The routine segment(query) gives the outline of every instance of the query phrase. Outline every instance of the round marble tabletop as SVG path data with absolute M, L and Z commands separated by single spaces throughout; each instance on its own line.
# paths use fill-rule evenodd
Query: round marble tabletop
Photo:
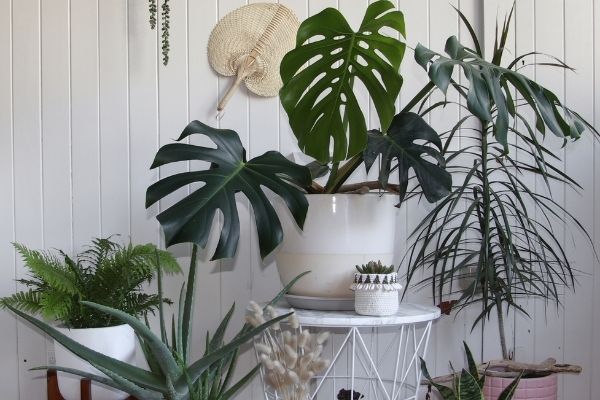
M 295 309 L 300 324 L 304 326 L 325 327 L 367 327 L 394 326 L 408 324 L 412 324 L 434 320 L 440 317 L 441 313 L 438 307 L 407 303 L 401 303 L 398 311 L 395 315 L 379 317 L 375 316 L 366 316 L 360 315 L 352 311 L 325 311 L 301 309 Z M 289 308 L 283 304 L 276 307 L 279 313 L 289 312 Z

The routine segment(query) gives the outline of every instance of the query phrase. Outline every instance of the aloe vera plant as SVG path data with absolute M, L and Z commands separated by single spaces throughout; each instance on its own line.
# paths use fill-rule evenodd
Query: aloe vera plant
M 146 323 L 119 310 L 89 302 L 82 302 L 82 305 L 107 314 L 131 326 L 136 333 L 150 369 L 146 370 L 101 354 L 86 347 L 65 336 L 48 324 L 8 305 L 13 312 L 39 329 L 79 357 L 88 362 L 106 376 L 99 375 L 57 366 L 43 366 L 35 369 L 53 369 L 77 375 L 123 391 L 143 400 L 210 400 L 227 400 L 251 379 L 259 368 L 254 368 L 237 383 L 229 385 L 239 347 L 271 325 L 287 318 L 289 314 L 283 315 L 256 327 L 246 324 L 230 342 L 225 344 L 223 338 L 233 312 L 233 306 L 228 312 L 211 338 L 207 334 L 207 347 L 203 357 L 195 361 L 190 361 L 191 319 L 195 287 L 196 260 L 197 246 L 193 246 L 187 285 L 182 286 L 178 315 L 173 317 L 171 325 L 171 338 L 168 337 L 163 307 L 159 306 L 160 334 L 154 334 Z M 276 303 L 303 274 L 297 277 L 278 294 L 269 304 Z M 162 280 L 160 272 L 158 278 L 158 293 L 162 296 Z M 227 372 L 223 373 L 225 367 Z

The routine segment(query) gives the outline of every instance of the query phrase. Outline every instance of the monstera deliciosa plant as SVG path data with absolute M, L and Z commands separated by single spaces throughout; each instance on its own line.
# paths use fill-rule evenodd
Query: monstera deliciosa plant
M 372 167 L 377 157 L 381 157 L 379 180 L 358 185 L 370 189 L 387 190 L 399 193 L 400 203 L 409 191 L 409 169 L 413 170 L 422 191 L 430 202 L 441 200 L 450 192 L 451 177 L 444 167 L 441 139 L 419 114 L 410 111 L 430 93 L 434 85 L 428 85 L 398 114 L 395 110 L 395 103 L 403 83 L 399 71 L 406 45 L 393 35 L 405 36 L 404 15 L 388 0 L 380 0 L 369 5 L 359 29 L 354 31 L 339 11 L 329 8 L 305 20 L 299 28 L 296 47 L 285 56 L 281 65 L 281 74 L 284 85 L 280 92 L 281 101 L 301 150 L 316 160 L 307 166 L 298 165 L 286 159 L 278 152 L 270 151 L 249 161 L 238 135 L 234 131 L 210 127 L 198 121 L 188 124 L 176 143 L 166 145 L 158 151 L 152 169 L 171 163 L 198 160 L 210 162 L 210 167 L 204 170 L 179 173 L 162 179 L 148 188 L 146 205 L 150 206 L 180 188 L 193 183 L 200 183 L 200 187 L 157 216 L 164 230 L 167 245 L 191 242 L 205 248 L 213 219 L 219 209 L 223 215 L 220 239 L 212 258 L 217 259 L 234 256 L 239 238 L 239 218 L 234 195 L 240 191 L 247 197 L 253 209 L 258 233 L 260 253 L 264 259 L 283 239 L 281 224 L 263 189 L 268 188 L 283 200 L 298 225 L 303 226 L 308 206 L 304 193 L 338 193 L 353 190 L 358 186 L 344 184 L 352 173 L 364 163 L 367 169 Z M 357 100 L 353 85 L 359 79 L 371 97 L 381 124 L 381 130 L 368 130 L 364 113 Z M 205 135 L 217 145 L 215 149 L 180 142 L 192 135 Z M 324 187 L 312 180 L 328 172 L 329 176 Z M 399 184 L 389 184 L 390 173 L 398 170 Z
M 504 360 L 509 357 L 504 328 L 504 314 L 513 308 L 527 314 L 520 301 L 531 296 L 559 305 L 560 286 L 574 287 L 574 269 L 555 230 L 556 222 L 567 223 L 589 235 L 571 213 L 549 195 L 537 192 L 526 181 L 526 177 L 539 177 L 549 190 L 551 181 L 558 182 L 569 187 L 579 187 L 575 181 L 551 163 L 560 158 L 542 142 L 548 131 L 562 141 L 578 138 L 586 131 L 598 136 L 597 131 L 578 114 L 561 103 L 554 93 L 518 72 L 518 65 L 527 58 L 545 56 L 532 53 L 517 57 L 506 66 L 502 65 L 512 11 L 497 34 L 491 62 L 485 60 L 477 38 L 473 33 L 474 49 L 464 46 L 453 36 L 446 41 L 446 56 L 419 45 L 415 51 L 415 59 L 427 71 L 432 82 L 442 91 L 456 90 L 469 113 L 456 124 L 447 137 L 443 155 L 448 159 L 448 167 L 460 181 L 448 196 L 439 202 L 414 231 L 415 243 L 409 256 L 408 282 L 414 281 L 416 271 L 425 268 L 432 272 L 423 283 L 432 285 L 434 301 L 450 297 L 458 302 L 454 307 L 464 307 L 475 303 L 481 308 L 473 326 L 495 313 L 498 319 L 500 341 Z M 448 144 L 459 131 L 468 138 L 470 143 L 455 151 L 449 150 Z M 568 68 L 563 62 L 554 59 L 548 62 L 539 60 L 540 64 L 549 67 Z M 461 69 L 467 79 L 460 84 L 452 77 Z M 471 33 L 472 28 L 461 14 Z

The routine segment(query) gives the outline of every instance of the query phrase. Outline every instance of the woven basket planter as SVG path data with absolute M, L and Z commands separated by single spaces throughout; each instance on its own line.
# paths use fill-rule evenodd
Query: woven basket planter
M 358 314 L 372 316 L 385 316 L 397 313 L 399 305 L 399 298 L 398 291 L 403 287 L 397 281 L 397 273 L 383 274 L 366 274 L 356 273 L 354 276 L 354 281 L 350 288 L 355 294 L 355 310 Z

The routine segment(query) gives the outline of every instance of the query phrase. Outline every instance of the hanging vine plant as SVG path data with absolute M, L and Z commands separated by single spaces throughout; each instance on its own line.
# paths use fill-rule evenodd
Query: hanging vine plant
M 161 7 L 160 17 L 161 21 L 161 49 L 163 65 L 167 66 L 169 59 L 170 43 L 169 39 L 170 31 L 170 9 L 169 0 L 163 0 Z M 158 11 L 157 0 L 148 0 L 149 16 L 149 23 L 152 30 L 156 29 L 158 16 Z

